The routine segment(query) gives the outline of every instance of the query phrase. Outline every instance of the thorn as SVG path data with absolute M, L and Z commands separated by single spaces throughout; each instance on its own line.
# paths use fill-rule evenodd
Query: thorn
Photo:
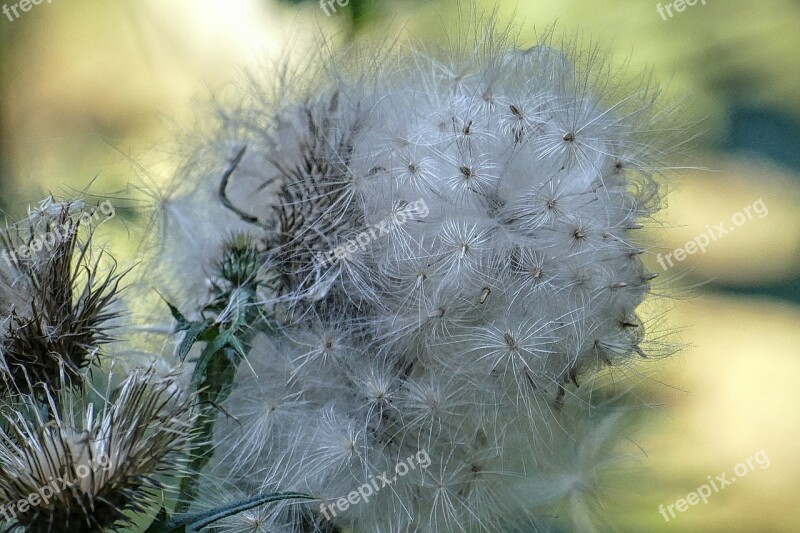
M 646 282 L 656 278 L 660 274 L 656 273 L 650 273 L 642 276 L 642 280 Z

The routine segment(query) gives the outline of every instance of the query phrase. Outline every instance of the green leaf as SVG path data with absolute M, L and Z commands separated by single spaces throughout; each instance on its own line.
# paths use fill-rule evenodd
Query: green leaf
M 246 353 L 245 349 L 240 340 L 236 337 L 232 335 L 229 340 L 229 344 L 233 349 L 238 356 L 238 358 L 236 361 L 238 364 L 238 360 L 246 358 Z
M 171 314 L 178 324 L 176 331 L 181 331 L 186 329 L 189 327 L 190 323 L 174 304 L 172 304 L 162 295 L 156 291 L 156 292 L 162 299 L 166 304 L 170 310 Z
M 209 340 L 211 339 L 204 338 L 211 328 L 212 321 L 207 320 L 202 322 L 191 322 L 186 329 L 186 334 L 179 347 L 178 354 L 181 361 L 183 361 L 195 343 L 199 340 Z M 179 328 L 175 331 L 181 331 Z
M 207 381 L 208 373 L 208 367 L 211 365 L 215 355 L 222 351 L 228 340 L 228 332 L 224 332 L 220 333 L 216 326 L 207 330 L 208 339 L 208 343 L 201 354 L 196 363 L 191 382 L 192 390 L 199 391 L 203 385 L 203 381 Z
M 220 331 L 216 325 L 208 328 L 203 335 L 209 341 L 196 363 L 191 382 L 192 390 L 197 391 L 200 412 L 194 428 L 196 432 L 195 444 L 192 451 L 189 466 L 192 473 L 183 478 L 180 489 L 181 499 L 176 509 L 180 512 L 187 511 L 189 503 L 195 498 L 198 490 L 198 474 L 210 459 L 213 453 L 212 440 L 217 406 L 228 397 L 232 389 L 238 363 L 245 355 L 245 350 L 240 341 L 236 338 L 232 329 Z

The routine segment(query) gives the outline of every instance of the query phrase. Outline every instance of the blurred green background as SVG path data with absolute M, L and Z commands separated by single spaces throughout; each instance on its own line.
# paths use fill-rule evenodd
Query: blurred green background
M 733 1 L 709 0 L 662 19 L 654 1 L 597 0 L 495 2 L 476 0 L 477 10 L 496 10 L 501 20 L 517 24 L 521 46 L 534 45 L 537 33 L 557 22 L 556 33 L 589 38 L 612 51 L 612 62 L 626 65 L 632 75 L 650 68 L 669 98 L 683 101 L 687 122 L 700 121 L 699 138 L 673 182 L 662 226 L 648 236 L 666 254 L 761 199 L 769 214 L 749 220 L 723 238 L 664 272 L 651 255 L 649 266 L 666 280 L 662 289 L 674 306 L 669 326 L 679 329 L 687 349 L 639 379 L 640 392 L 653 407 L 634 439 L 649 455 L 604 502 L 610 521 L 622 531 L 800 531 L 800 508 L 794 499 L 800 484 L 800 161 L 800 3 L 796 0 Z M 133 255 L 142 221 L 136 211 L 148 208 L 146 196 L 129 197 L 130 184 L 164 184 L 178 162 L 175 139 L 194 125 L 194 118 L 210 95 L 223 90 L 244 71 L 284 54 L 301 61 L 320 32 L 335 36 L 335 44 L 392 33 L 424 39 L 441 37 L 442 25 L 456 32 L 458 18 L 472 6 L 451 1 L 396 0 L 384 2 L 353 0 L 327 17 L 316 0 L 121 0 L 57 0 L 36 6 L 13 21 L 0 14 L 0 209 L 15 217 L 48 192 L 66 196 L 88 187 L 89 194 L 118 197 L 119 222 L 107 237 L 108 246 L 124 259 Z M 667 523 L 658 512 L 658 505 L 672 503 L 716 475 L 763 450 L 771 463 Z

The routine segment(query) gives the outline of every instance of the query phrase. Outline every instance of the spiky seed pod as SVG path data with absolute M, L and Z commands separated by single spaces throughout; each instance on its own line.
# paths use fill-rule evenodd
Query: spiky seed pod
M 7 525 L 38 533 L 72 532 L 76 531 L 101 532 L 128 522 L 132 513 L 150 510 L 169 486 L 165 484 L 184 474 L 185 455 L 194 414 L 173 378 L 157 378 L 153 371 L 135 371 L 111 394 L 97 402 L 87 401 L 86 390 L 79 397 L 69 397 L 68 389 L 60 391 L 58 400 L 49 388 L 44 388 L 46 403 L 31 395 L 18 395 L 1 405 L 3 422 L 0 426 L 0 496 L 5 504 L 0 510 Z
M 100 252 L 94 258 L 91 251 L 92 225 L 98 217 L 97 210 L 86 207 L 82 201 L 56 202 L 49 197 L 23 222 L 12 227 L 0 240 L 4 262 L 0 264 L 0 310 L 3 320 L 0 336 L 0 398 L 11 391 L 30 392 L 32 384 L 43 383 L 51 387 L 80 381 L 80 371 L 97 357 L 101 346 L 111 340 L 107 323 L 119 315 L 113 306 L 123 274 L 117 273 L 113 259 L 109 269 L 102 264 L 105 254 Z M 86 232 L 85 242 L 81 242 L 81 228 Z
M 357 207 L 358 197 L 349 185 L 347 177 L 353 154 L 353 138 L 358 133 L 360 113 L 357 109 L 340 107 L 340 94 L 335 91 L 332 96 L 318 103 L 303 105 L 298 111 L 295 124 L 296 130 L 291 132 L 297 141 L 298 153 L 292 159 L 274 158 L 269 159 L 281 176 L 279 201 L 274 204 L 271 218 L 277 230 L 266 242 L 266 249 L 270 251 L 276 275 L 273 288 L 279 295 L 289 292 L 296 293 L 310 287 L 318 278 L 313 259 L 313 252 L 325 252 L 337 244 L 336 237 L 364 225 Z M 347 218 L 339 215 L 348 212 Z
M 251 322 L 258 315 L 259 309 L 253 304 L 266 281 L 260 276 L 265 259 L 259 250 L 258 241 L 251 236 L 244 233 L 235 233 L 224 240 L 221 251 L 222 257 L 213 265 L 212 274 L 209 279 L 210 291 L 208 302 L 204 305 L 202 313 L 206 318 L 213 316 L 217 322 L 227 324 L 236 323 L 240 325 Z
M 222 252 L 222 259 L 217 266 L 216 270 L 220 277 L 234 287 L 242 287 L 249 284 L 255 286 L 257 281 L 258 272 L 261 265 L 261 258 L 255 240 L 245 234 L 234 234 L 225 242 Z
M 424 449 L 432 460 L 428 468 L 417 468 L 372 498 L 334 514 L 308 506 L 303 513 L 278 504 L 273 519 L 292 532 L 318 531 L 324 525 L 360 531 L 495 531 L 504 519 L 541 526 L 536 512 L 508 491 L 542 475 L 545 464 L 564 467 L 575 424 L 565 424 L 565 413 L 592 396 L 583 392 L 599 370 L 634 366 L 646 355 L 644 329 L 636 311 L 649 293 L 652 279 L 639 258 L 635 231 L 660 209 L 659 175 L 668 168 L 663 157 L 686 140 L 684 131 L 668 123 L 669 113 L 657 105 L 653 86 L 616 85 L 597 53 L 579 54 L 566 43 L 557 51 L 548 40 L 528 49 L 517 49 L 491 30 L 471 43 L 440 54 L 417 50 L 400 57 L 365 58 L 353 50 L 326 62 L 325 70 L 276 91 L 282 98 L 270 104 L 262 87 L 255 87 L 253 101 L 221 116 L 223 127 L 215 145 L 236 151 L 237 172 L 225 157 L 219 162 L 229 192 L 241 199 L 226 206 L 263 241 L 268 295 L 259 302 L 271 323 L 253 325 L 266 334 L 254 337 L 217 431 L 216 470 L 241 489 L 308 491 L 332 503 Z M 246 189 L 277 191 L 270 203 L 242 193 Z

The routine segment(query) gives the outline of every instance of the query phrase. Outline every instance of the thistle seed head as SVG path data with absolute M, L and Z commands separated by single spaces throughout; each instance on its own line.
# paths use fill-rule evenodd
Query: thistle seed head
M 186 450 L 193 416 L 188 403 L 172 379 L 157 378 L 152 371 L 135 371 L 111 394 L 94 402 L 87 400 L 87 392 L 73 397 L 66 388 L 57 394 L 46 387 L 42 395 L 18 394 L 1 403 L 2 419 L 0 426 L 0 494 L 4 507 L 0 508 L 8 526 L 23 527 L 25 531 L 44 533 L 66 531 L 100 532 L 129 522 L 133 512 L 152 511 L 153 501 L 160 501 L 161 492 L 170 488 L 168 483 L 183 473 Z M 30 505 L 18 505 L 21 500 L 27 500 Z
M 104 265 L 105 253 L 92 257 L 90 246 L 94 229 L 89 227 L 97 217 L 96 210 L 88 208 L 81 201 L 55 202 L 52 198 L 45 201 L 22 222 L 9 229 L 0 239 L 4 262 L 0 262 L 0 312 L 3 318 L 0 331 L 0 398 L 11 391 L 30 392 L 35 383 L 53 387 L 80 381 L 80 372 L 98 357 L 102 345 L 111 341 L 109 322 L 119 316 L 114 306 L 124 273 L 118 273 L 112 258 L 110 268 Z M 86 235 L 85 241 L 80 240 L 83 229 Z
M 564 468 L 572 425 L 563 423 L 567 412 L 590 399 L 594 375 L 606 369 L 633 366 L 646 352 L 637 309 L 649 293 L 651 278 L 638 256 L 635 231 L 660 209 L 659 174 L 668 167 L 661 158 L 685 140 L 656 101 L 653 86 L 616 85 L 598 54 L 579 55 L 566 43 L 557 51 L 549 39 L 529 49 L 516 49 L 503 35 L 491 31 L 443 53 L 416 49 L 396 57 L 380 55 L 370 63 L 333 58 L 325 69 L 278 87 L 279 100 L 266 104 L 264 88 L 256 85 L 252 101 L 220 116 L 224 127 L 216 145 L 247 147 L 239 171 L 223 175 L 227 190 L 241 200 L 225 204 L 241 221 L 249 222 L 263 249 L 265 289 L 258 302 L 265 318 L 238 375 L 216 434 L 218 451 L 213 467 L 237 487 L 309 492 L 332 502 L 424 449 L 432 460 L 366 502 L 331 517 L 312 506 L 294 515 L 279 507 L 272 517 L 293 532 L 317 531 L 325 524 L 357 531 L 492 531 L 510 515 L 543 526 L 535 510 L 509 495 L 509 480 L 536 479 L 550 463 Z M 243 193 L 250 189 L 275 191 L 269 202 Z

